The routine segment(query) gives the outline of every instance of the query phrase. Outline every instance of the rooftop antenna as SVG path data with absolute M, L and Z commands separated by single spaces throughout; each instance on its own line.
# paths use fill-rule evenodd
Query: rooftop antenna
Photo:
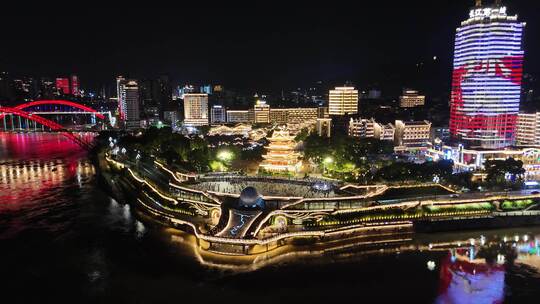
M 482 0 L 476 0 L 476 7 L 481 7 L 482 5 Z

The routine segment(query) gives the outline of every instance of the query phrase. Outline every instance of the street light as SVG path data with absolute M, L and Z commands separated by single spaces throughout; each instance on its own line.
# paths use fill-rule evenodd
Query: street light
M 232 160 L 234 156 L 234 155 L 231 151 L 225 150 L 221 150 L 217 155 L 217 157 L 219 160 L 227 162 Z
M 329 156 L 327 157 L 323 160 L 323 163 L 328 164 L 334 163 L 333 162 L 333 158 Z
M 333 163 L 333 158 L 329 156 L 328 156 L 323 159 L 323 174 L 326 170 L 326 166 L 332 163 Z

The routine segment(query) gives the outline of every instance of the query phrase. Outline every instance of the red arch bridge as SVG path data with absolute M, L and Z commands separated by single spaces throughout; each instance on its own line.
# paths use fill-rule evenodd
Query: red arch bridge
M 74 102 L 63 100 L 40 100 L 26 103 L 13 107 L 0 107 L 0 125 L 2 125 L 4 130 L 32 130 L 31 123 L 35 131 L 40 124 L 42 130 L 48 129 L 59 132 L 87 149 L 91 144 L 80 136 L 68 130 L 63 126 L 52 120 L 45 118 L 40 115 L 53 114 L 57 115 L 76 114 L 86 114 L 90 115 L 92 120 L 99 119 L 104 121 L 107 117 L 111 122 L 111 116 L 110 112 L 99 112 L 91 108 Z M 16 122 L 18 119 L 18 128 Z M 12 126 L 9 129 L 8 125 Z

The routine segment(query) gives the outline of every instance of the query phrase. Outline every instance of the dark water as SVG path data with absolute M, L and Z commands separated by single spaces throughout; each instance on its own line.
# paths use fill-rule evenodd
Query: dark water
M 313 302 L 338 303 L 348 302 L 437 303 L 538 303 L 540 296 L 540 249 L 537 238 L 540 234 L 540 228 L 530 228 L 417 236 L 398 251 L 389 249 L 355 250 L 300 255 L 292 258 L 277 259 L 253 271 L 211 266 L 199 258 L 183 234 L 156 225 L 140 216 L 130 206 L 118 203 L 99 188 L 95 172 L 84 151 L 58 134 L 0 134 L 0 272 L 2 276 L 0 295 L 3 303 L 89 302 L 94 303 L 185 303 L 196 302 L 249 303 Z M 429 250 L 429 244 L 442 244 L 464 240 L 457 250 Z M 474 237 L 474 246 L 466 243 Z

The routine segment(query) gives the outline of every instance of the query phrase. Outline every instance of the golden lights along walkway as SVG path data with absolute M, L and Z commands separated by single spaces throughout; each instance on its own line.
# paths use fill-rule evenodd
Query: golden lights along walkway
M 391 186 L 383 185 L 370 186 L 346 185 L 340 189 L 354 189 L 366 190 L 366 194 L 351 196 L 341 196 L 317 198 L 261 196 L 266 202 L 281 200 L 274 209 L 262 210 L 242 226 L 234 223 L 231 214 L 242 212 L 224 205 L 222 201 L 239 199 L 239 194 L 198 190 L 190 188 L 186 181 L 197 179 L 197 175 L 175 172 L 159 162 L 155 161 L 155 168 L 167 172 L 171 177 L 168 190 L 161 189 L 152 182 L 139 176 L 133 168 L 106 155 L 108 163 L 118 169 L 125 169 L 130 179 L 143 187 L 143 195 L 137 199 L 138 204 L 150 214 L 175 227 L 186 227 L 196 238 L 198 247 L 202 250 L 229 255 L 248 255 L 265 253 L 284 246 L 290 246 L 297 239 L 308 239 L 313 243 L 329 243 L 336 240 L 353 239 L 361 235 L 383 235 L 387 234 L 412 233 L 414 220 L 434 220 L 443 218 L 468 219 L 497 216 L 540 216 L 540 211 L 526 211 L 499 213 L 480 211 L 443 212 L 433 215 L 418 215 L 406 216 L 384 215 L 374 216 L 366 220 L 357 219 L 341 220 L 327 220 L 336 216 L 378 211 L 384 212 L 393 209 L 407 210 L 424 206 L 455 206 L 477 202 L 492 202 L 497 200 L 518 199 L 539 199 L 540 195 L 518 195 L 512 196 L 498 195 L 474 199 L 454 198 L 443 195 L 441 199 L 422 200 L 417 198 L 410 201 L 384 205 L 359 207 L 340 210 L 339 208 L 301 209 L 295 207 L 302 203 L 309 204 L 328 201 L 369 200 L 384 193 L 390 189 L 413 188 L 420 185 Z M 241 234 L 225 233 L 238 226 L 241 226 Z M 455 193 L 452 189 L 446 187 L 448 192 Z M 419 186 L 433 186 L 433 183 Z

